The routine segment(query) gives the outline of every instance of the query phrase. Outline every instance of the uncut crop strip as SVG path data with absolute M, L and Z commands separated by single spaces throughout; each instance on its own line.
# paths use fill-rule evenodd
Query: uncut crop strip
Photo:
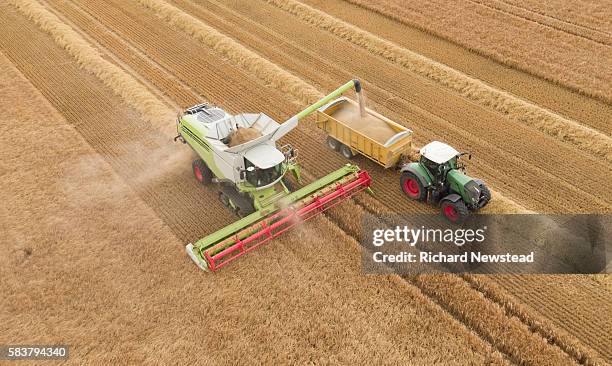
M 567 200 L 572 200 L 572 206 L 576 211 L 609 210 L 609 205 L 601 205 L 601 196 L 594 197 L 593 192 L 599 192 L 605 179 L 601 172 L 610 171 L 608 164 L 601 164 L 601 169 L 585 169 L 584 173 L 591 177 L 584 182 L 591 187 L 577 187 L 570 175 L 558 174 L 562 166 L 568 165 L 585 168 L 595 162 L 591 158 L 587 164 L 572 153 L 562 155 L 559 149 L 552 144 L 534 143 L 530 140 L 523 143 L 524 137 L 533 134 L 530 130 L 505 127 L 503 132 L 490 133 L 491 129 L 486 122 L 480 127 L 475 126 L 479 120 L 487 120 L 500 117 L 487 114 L 483 115 L 471 115 L 463 108 L 453 111 L 438 103 L 427 108 L 434 110 L 445 110 L 442 114 L 445 118 L 454 115 L 451 123 L 446 122 L 443 118 L 423 112 L 415 115 L 414 110 L 421 110 L 420 105 L 429 104 L 435 99 L 428 90 L 422 90 L 415 85 L 401 83 L 404 76 L 399 69 L 394 76 L 389 76 L 387 81 L 380 80 L 376 83 L 387 86 L 396 93 L 392 94 L 369 83 L 388 71 L 376 68 L 377 72 L 369 74 L 366 89 L 369 99 L 388 100 L 388 106 L 401 113 L 394 112 L 384 107 L 377 107 L 380 112 L 401 123 L 407 116 L 411 116 L 408 127 L 413 128 L 417 123 L 436 139 L 460 141 L 464 146 L 484 145 L 488 152 L 479 152 L 478 156 L 485 156 L 489 167 L 479 164 L 476 168 L 478 173 L 488 168 L 487 175 L 479 175 L 492 183 L 499 182 L 504 183 L 514 179 L 512 171 L 521 171 L 524 181 L 563 190 L 557 193 L 558 197 L 564 197 L 557 207 L 551 199 L 550 191 L 533 190 L 533 186 L 524 186 L 517 182 L 511 186 L 506 185 L 506 189 L 514 193 L 513 197 L 526 198 L 524 192 L 530 192 L 529 201 L 533 208 L 543 211 L 568 209 Z M 259 33 L 262 39 L 274 39 L 274 34 L 270 32 L 265 33 L 250 25 L 251 21 L 242 17 L 234 20 L 229 15 L 225 15 L 221 7 L 214 8 L 215 2 L 207 2 L 206 7 L 187 6 L 188 2 L 180 1 L 181 5 L 194 14 L 202 15 L 204 19 L 236 37 L 240 37 L 239 32 L 233 30 L 246 28 L 250 37 L 241 39 L 244 43 L 257 48 L 258 52 L 272 58 L 275 50 L 267 51 L 265 44 L 259 45 L 253 37 Z M 290 48 L 291 41 L 285 39 L 273 40 L 283 46 L 278 50 L 286 57 L 274 58 L 275 61 L 290 69 L 292 60 L 314 59 L 312 55 L 303 50 L 309 48 L 305 43 Z M 316 72 L 305 71 L 302 65 L 295 71 L 307 75 L 320 74 L 314 83 L 325 83 L 325 88 L 333 88 L 333 84 L 343 79 L 336 76 L 344 74 L 348 77 L 353 76 L 344 70 L 337 68 L 330 71 L 328 76 L 322 72 L 326 69 L 318 62 L 310 68 Z M 402 89 L 415 90 L 418 100 L 409 105 L 396 95 L 402 95 Z M 344 54 L 344 59 L 355 59 L 354 64 L 358 64 L 363 57 Z M 296 39 L 311 31 L 294 30 Z M 471 130 L 477 131 L 487 137 L 480 139 L 473 133 L 465 133 Z M 321 39 L 321 49 L 328 50 L 330 46 Z M 223 14 L 224 18 L 216 22 L 214 14 Z M 343 60 L 329 61 L 330 64 L 342 64 Z M 416 138 L 422 138 L 423 131 L 417 131 Z M 546 164 L 549 159 L 557 160 L 554 164 Z M 454 98 L 450 94 L 445 100 L 449 102 Z M 501 150 L 497 147 L 507 145 L 507 150 Z M 207 13 L 207 9 L 214 9 L 214 13 Z M 456 128 L 457 124 L 465 127 L 462 129 Z M 527 173 L 537 167 L 537 172 Z M 322 50 L 329 59 L 329 52 Z M 340 47 L 336 47 L 334 52 L 339 52 Z M 261 19 L 262 13 L 254 17 Z M 583 198 L 570 199 L 578 195 Z M 266 13 L 274 9 L 264 9 Z M 464 142 L 463 136 L 470 140 Z M 554 148 L 555 154 L 549 154 Z M 287 24 L 279 24 L 281 28 Z M 516 143 L 508 144 L 509 140 Z M 506 168 L 500 170 L 500 165 Z M 540 158 L 546 156 L 545 160 Z
M 556 314 L 552 319 L 557 327 L 564 329 L 577 339 L 588 345 L 597 351 L 608 360 L 612 360 L 612 353 L 611 349 L 612 341 L 609 330 L 612 325 L 610 319 L 601 315 L 612 312 L 612 306 L 610 300 L 610 292 L 587 276 L 552 276 L 544 284 L 540 277 L 530 276 L 504 276 L 494 279 L 498 284 L 515 297 L 528 304 L 542 314 Z
M 498 276 L 493 281 L 486 276 L 478 275 L 465 275 L 464 278 L 474 287 L 503 307 L 509 316 L 515 316 L 544 338 L 556 337 L 549 341 L 561 346 L 565 351 L 581 362 L 589 362 L 604 364 L 606 361 L 592 354 L 594 353 L 575 338 L 582 340 L 608 360 L 612 358 L 609 342 L 602 342 L 598 340 L 606 338 L 606 330 L 610 326 L 595 327 L 590 325 L 588 329 L 602 329 L 595 340 L 592 332 L 584 332 L 584 327 L 582 323 L 576 327 L 574 323 L 569 325 L 564 323 L 556 324 L 546 318 L 533 316 L 534 312 L 509 294 L 507 285 L 502 288 L 495 281 L 502 283 L 515 282 L 508 276 Z M 558 311 L 566 306 L 563 302 L 542 301 L 538 300 L 541 304 L 540 313 L 544 312 L 544 308 L 554 304 L 552 311 Z M 581 303 L 586 298 L 591 302 L 593 298 L 592 294 L 580 298 Z M 527 277 L 523 276 L 522 280 L 529 278 L 530 280 L 541 282 L 533 277 Z M 603 306 L 609 306 L 609 301 L 602 301 Z M 580 287 L 584 291 L 585 286 L 583 282 Z M 595 288 L 595 292 L 601 291 L 601 288 Z M 550 300 L 554 296 L 547 296 Z M 525 298 L 521 295 L 520 300 Z M 560 297 L 561 295 L 553 294 Z
M 603 5 L 589 1 L 574 1 L 565 4 L 565 8 L 556 6 L 555 2 L 547 1 L 519 0 L 501 0 L 505 3 L 512 6 L 524 8 L 529 11 L 539 14 L 548 18 L 557 20 L 574 26 L 609 35 L 612 28 L 612 23 L 606 13 L 601 11 Z
M 612 46 L 612 35 L 594 29 L 581 26 L 539 13 L 524 7 L 511 4 L 498 0 L 469 0 L 472 2 L 500 12 L 523 18 L 543 26 L 552 28 L 556 30 L 587 39 L 605 46 Z
M 518 68 L 533 75 L 558 84 L 575 92 L 610 103 L 612 97 L 605 69 L 596 64 L 590 63 L 593 58 L 605 59 L 606 50 L 593 42 L 550 29 L 535 26 L 524 19 L 506 15 L 473 3 L 451 3 L 435 0 L 427 2 L 416 1 L 402 6 L 398 0 L 387 0 L 381 3 L 369 0 L 344 0 L 385 16 L 410 25 L 455 43 L 514 68 Z M 465 19 L 463 28 L 457 27 L 442 15 L 452 13 Z M 521 30 L 513 36 L 519 41 L 502 42 L 505 29 Z M 545 47 L 550 43 L 552 38 L 558 43 L 565 43 L 565 47 L 557 49 Z M 485 27 L 496 30 L 486 33 L 494 37 L 478 37 Z M 587 52 L 572 52 L 579 47 L 570 48 L 570 43 L 580 43 L 580 49 L 587 49 Z M 577 63 L 585 65 L 588 70 L 576 69 L 571 66 Z M 524 59 L 526 53 L 539 54 L 535 57 Z M 560 62 L 550 62 L 551 53 L 555 60 Z M 478 29 L 478 33 L 471 32 L 472 27 Z M 536 44 L 540 47 L 524 47 Z M 522 32 L 526 27 L 531 32 Z M 565 57 L 568 50 L 571 56 Z M 498 38 L 496 32 L 503 36 Z M 472 22 L 472 17 L 478 20 Z
M 294 264 L 301 265 L 298 263 L 302 263 L 300 264 L 305 267 L 303 272 L 301 274 L 305 274 L 309 272 L 310 271 L 306 268 L 310 268 L 306 261 L 300 261 Z M 411 296 L 419 298 L 420 295 L 419 295 L 418 291 L 411 290 L 412 294 Z M 323 291 L 320 293 L 333 293 L 335 292 L 330 289 L 329 291 Z M 471 342 L 476 346 L 478 345 L 476 340 L 474 338 Z M 50 53 L 43 47 L 37 47 L 36 50 L 45 49 L 47 52 L 48 55 Z M 498 363 L 501 361 L 498 357 L 494 356 L 493 357 L 494 361 L 496 358 Z M 427 306 L 427 303 L 421 296 L 421 302 L 424 302 Z M 312 254 L 309 250 L 305 252 L 309 255 Z M 455 326 L 451 325 L 451 327 L 455 329 L 460 329 Z M 435 310 L 435 305 L 434 307 L 434 311 L 440 314 L 439 310 Z M 330 280 L 330 281 L 325 282 L 330 284 L 334 282 Z M 324 261 L 321 265 L 326 265 Z M 75 79 L 80 79 L 79 77 L 75 77 Z M 54 82 L 57 82 L 58 79 L 55 79 Z M 23 66 L 23 64 L 22 64 L 17 63 L 21 66 Z M 66 92 L 66 90 L 62 90 L 62 92 Z M 21 60 L 17 58 L 16 61 L 17 61 Z M 36 78 L 38 79 L 34 79 L 35 81 L 40 79 Z M 83 90 L 79 90 L 80 93 Z M 482 345 L 481 345 L 477 347 L 482 347 Z M 430 308 L 431 306 L 432 305 L 428 305 Z M 20 28 L 23 29 L 23 27 Z M 312 269 L 309 270 L 312 271 Z M 319 273 L 318 270 L 317 273 Z M 372 332 L 367 332 L 370 333 Z
M 612 139 L 604 134 L 513 96 L 503 91 L 498 90 L 453 69 L 405 49 L 310 7 L 292 0 L 267 0 L 267 2 L 287 11 L 302 20 L 334 34 L 339 37 L 366 49 L 406 68 L 411 71 L 433 80 L 445 87 L 485 107 L 490 108 L 519 122 L 524 123 L 565 142 L 570 142 L 599 157 L 612 161 Z

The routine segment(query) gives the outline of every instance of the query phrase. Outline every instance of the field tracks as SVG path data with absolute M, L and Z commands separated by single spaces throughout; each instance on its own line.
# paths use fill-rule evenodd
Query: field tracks
M 603 365 L 607 363 L 598 353 L 555 325 L 545 318 L 534 316 L 533 311 L 528 309 L 522 304 L 518 302 L 489 278 L 481 275 L 464 275 L 460 276 L 465 280 L 476 290 L 480 292 L 490 300 L 502 306 L 508 317 L 515 317 L 528 326 L 531 331 L 537 333 L 548 342 L 557 346 L 581 364 L 590 365 Z
M 547 15 L 546 14 L 500 0 L 469 0 L 472 2 L 479 5 L 487 7 L 491 9 L 527 20 L 538 24 L 544 27 L 547 27 L 595 42 L 603 46 L 612 46 L 612 35 L 594 28 L 588 27 Z
M 309 6 L 292 0 L 263 0 L 288 12 L 303 21 L 333 34 L 340 38 L 350 42 L 409 70 L 432 80 L 462 96 L 471 100 L 486 108 L 492 109 L 511 119 L 535 128 L 561 141 L 570 143 L 596 156 L 612 163 L 612 138 L 599 131 L 588 127 L 505 92 L 494 88 L 480 81 L 449 67 L 406 49 Z

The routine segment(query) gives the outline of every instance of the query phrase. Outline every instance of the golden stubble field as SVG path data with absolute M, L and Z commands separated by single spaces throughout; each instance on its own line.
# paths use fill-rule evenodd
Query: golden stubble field
M 2 52 L 3 156 L 1 228 L 6 232 L 2 257 L 3 325 L 1 342 L 63 342 L 73 345 L 73 363 L 143 362 L 224 363 L 250 360 L 257 363 L 450 363 L 602 364 L 610 360 L 610 319 L 600 318 L 610 310 L 609 276 L 504 276 L 373 277 L 360 275 L 358 240 L 360 219 L 364 212 L 434 212 L 432 208 L 408 202 L 397 189 L 397 176 L 361 160 L 357 161 L 374 176 L 376 197 L 359 196 L 211 277 L 197 271 L 184 254 L 182 246 L 234 220 L 215 199 L 215 192 L 198 186 L 190 175 L 190 153 L 172 144 L 173 116 L 178 109 L 206 99 L 233 111 L 263 111 L 281 121 L 355 74 L 364 80 L 371 107 L 414 130 L 418 145 L 435 138 L 450 141 L 477 153 L 472 172 L 489 182 L 497 197 L 488 212 L 610 212 L 611 142 L 605 102 L 524 76 L 525 93 L 482 81 L 477 75 L 423 55 L 387 37 L 387 32 L 415 34 L 406 24 L 378 14 L 371 19 L 389 28 L 361 29 L 359 17 L 341 19 L 335 12 L 358 15 L 365 10 L 343 2 L 326 3 L 285 1 L 118 1 L 12 0 L 0 6 L 4 19 L 0 47 Z M 345 162 L 323 147 L 321 133 L 305 122 L 286 139 L 300 150 L 307 180 L 315 179 Z M 528 92 L 535 85 L 582 106 L 597 105 L 596 109 L 564 108 Z M 492 60 L 457 47 L 460 57 L 485 64 Z M 495 78 L 495 67 L 490 67 L 482 78 Z M 581 185 L 574 184 L 574 175 L 581 175 Z

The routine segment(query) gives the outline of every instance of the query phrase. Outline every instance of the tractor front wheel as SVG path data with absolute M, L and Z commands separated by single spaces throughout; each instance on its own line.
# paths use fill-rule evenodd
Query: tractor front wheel
M 455 202 L 447 199 L 443 199 L 441 203 L 441 210 L 443 215 L 451 222 L 456 224 L 460 224 L 464 222 L 467 218 L 469 216 L 469 212 L 467 207 L 463 201 L 459 200 Z
M 424 201 L 426 197 L 426 192 L 421 182 L 417 176 L 411 172 L 407 171 L 403 172 L 400 178 L 400 182 L 403 192 L 411 199 L 420 201 Z
M 480 209 L 486 206 L 490 200 L 491 198 L 491 193 L 487 186 L 486 186 L 484 182 L 480 181 L 478 182 L 481 194 L 480 195 L 479 201 L 477 206 L 479 210 Z
M 208 168 L 202 159 L 197 159 L 193 161 L 192 166 L 193 173 L 196 179 L 203 185 L 209 185 L 212 181 L 213 175 L 212 171 Z

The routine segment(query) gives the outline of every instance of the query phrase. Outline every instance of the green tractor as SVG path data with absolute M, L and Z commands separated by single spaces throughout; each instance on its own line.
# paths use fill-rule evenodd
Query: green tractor
M 471 211 L 476 211 L 484 207 L 491 199 L 490 191 L 482 180 L 472 178 L 463 173 L 465 166 L 458 161 L 464 154 L 471 158 L 469 154 L 459 152 L 445 143 L 434 141 L 421 148 L 420 152 L 421 156 L 419 161 L 402 166 L 400 182 L 403 192 L 411 199 L 440 205 L 442 213 L 449 221 L 459 224 L 464 222 Z

